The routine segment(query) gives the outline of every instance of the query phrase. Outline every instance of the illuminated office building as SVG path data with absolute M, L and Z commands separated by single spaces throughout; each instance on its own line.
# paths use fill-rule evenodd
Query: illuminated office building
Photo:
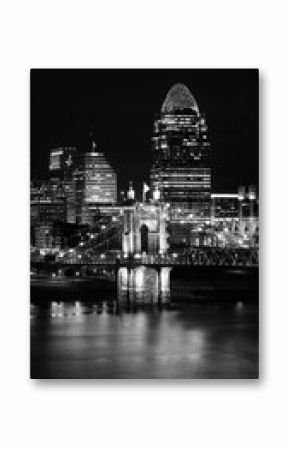
M 204 114 L 200 113 L 196 100 L 185 85 L 178 83 L 169 90 L 161 109 L 161 113 L 157 116 L 154 124 L 153 147 L 153 164 L 150 177 L 153 190 L 158 187 L 160 191 L 161 200 L 171 205 L 172 211 L 187 212 L 192 213 L 195 219 L 210 217 L 211 170 L 210 165 L 210 144 L 208 140 L 207 127 Z
M 54 179 L 49 181 L 35 181 L 31 183 L 30 194 L 30 203 L 31 225 L 39 224 L 48 225 L 54 222 L 65 222 L 67 219 L 67 205 L 65 191 L 64 193 L 62 182 L 58 180 Z
M 31 183 L 30 192 L 30 214 L 31 236 L 31 244 L 39 249 L 45 248 L 49 249 L 59 245 L 59 241 L 56 238 L 54 230 L 56 226 L 60 226 L 64 225 L 67 219 L 67 206 L 66 197 L 61 180 L 54 179 L 47 181 L 35 181 Z
M 93 141 L 91 151 L 79 153 L 76 162 L 76 168 L 73 174 L 73 183 L 75 191 L 75 222 L 83 224 L 94 224 L 94 217 L 98 212 L 100 207 L 107 205 L 114 205 L 117 201 L 117 178 L 115 173 L 102 152 L 96 151 L 96 145 Z
M 258 199 L 255 186 L 250 186 L 247 188 L 240 186 L 237 193 L 221 193 L 212 193 L 211 198 L 212 203 L 211 206 L 212 210 L 211 215 L 211 224 L 216 246 L 229 247 L 258 247 L 259 226 L 258 217 Z
M 54 149 L 50 150 L 49 169 L 51 177 L 61 179 L 63 180 L 70 179 L 73 171 L 75 168 L 75 161 L 77 153 L 76 147 L 61 147 Z
M 256 189 L 254 186 L 249 186 L 248 190 L 244 186 L 240 186 L 237 193 L 229 193 L 231 194 L 223 193 L 222 194 L 216 193 L 211 193 L 211 217 L 215 219 L 227 219 L 236 218 L 240 220 L 258 217 L 258 199 Z
M 224 194 L 212 193 L 211 196 L 211 214 L 212 218 L 219 219 L 234 218 L 238 218 L 239 214 L 239 194 Z
M 63 191 L 66 198 L 66 221 L 69 223 L 75 223 L 76 221 L 75 192 L 73 178 L 73 173 L 76 168 L 77 152 L 77 148 L 69 146 L 70 147 L 60 147 L 50 150 L 49 167 L 50 176 L 52 180 L 61 182 Z

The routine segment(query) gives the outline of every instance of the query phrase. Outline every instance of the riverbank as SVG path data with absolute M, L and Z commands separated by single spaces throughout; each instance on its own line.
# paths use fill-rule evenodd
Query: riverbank
M 235 301 L 258 302 L 259 291 L 258 286 L 258 270 L 253 268 L 243 269 L 236 269 L 220 267 L 175 267 L 171 270 L 170 293 L 170 298 L 172 302 L 223 301 Z M 54 301 L 84 301 L 88 302 L 109 301 L 113 301 L 117 300 L 117 294 L 116 281 L 107 279 L 102 279 L 95 277 L 88 277 L 84 278 L 78 277 L 63 277 L 59 278 L 41 278 L 32 280 L 31 285 L 31 302 Z

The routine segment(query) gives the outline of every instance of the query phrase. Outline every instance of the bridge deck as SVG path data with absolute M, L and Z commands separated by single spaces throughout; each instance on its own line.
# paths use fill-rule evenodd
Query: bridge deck
M 175 260 L 167 258 L 152 259 L 148 258 L 132 259 L 107 259 L 109 258 L 101 259 L 102 258 L 88 260 L 82 259 L 60 259 L 53 261 L 31 259 L 31 264 L 35 266 L 48 265 L 54 265 L 59 267 L 64 266 L 68 267 L 73 266 L 82 267 L 86 266 L 115 268 L 122 267 L 131 267 L 146 266 L 155 268 L 160 267 L 189 266 L 224 266 L 237 267 L 258 266 L 258 258 L 254 256 L 253 257 L 237 258 L 236 259 L 227 257 L 219 258 L 199 258 L 194 259 L 188 258 L 179 258 Z

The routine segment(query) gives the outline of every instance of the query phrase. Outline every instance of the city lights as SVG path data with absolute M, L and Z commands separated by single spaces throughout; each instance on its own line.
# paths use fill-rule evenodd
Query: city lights
M 198 248 L 248 248 L 258 249 L 258 195 L 254 186 L 239 186 L 237 193 L 216 193 L 211 191 L 211 169 L 209 157 L 211 150 L 205 116 L 200 110 L 195 98 L 185 85 L 177 82 L 169 91 L 162 105 L 160 113 L 154 121 L 152 141 L 153 162 L 150 174 L 150 187 L 144 181 L 142 203 L 136 197 L 135 187 L 130 181 L 126 199 L 123 191 L 121 202 L 117 204 L 117 178 L 102 152 L 98 150 L 94 140 L 80 152 L 75 146 L 55 148 L 50 151 L 49 170 L 52 178 L 44 183 L 33 182 L 31 189 L 32 255 L 44 261 L 49 255 L 64 263 L 85 263 L 95 260 L 112 260 L 109 250 L 119 251 L 120 256 L 141 263 L 148 255 L 157 256 L 171 252 L 173 260 L 177 260 L 184 253 L 192 253 Z
M 247 378 L 258 373 L 257 341 L 258 337 L 259 195 L 254 183 L 259 177 L 245 172 L 246 155 L 252 163 L 255 156 L 248 127 L 255 122 L 248 96 L 250 73 L 245 77 L 245 87 L 241 81 L 246 71 L 239 71 L 236 96 L 234 92 L 235 71 L 230 71 L 232 87 L 228 89 L 226 71 L 214 71 L 220 79 L 207 87 L 208 77 L 205 71 L 179 70 L 160 70 L 154 84 L 154 71 L 132 71 L 128 79 L 122 78 L 127 71 L 120 70 L 118 82 L 112 83 L 114 71 L 75 71 L 72 84 L 64 85 L 41 83 L 31 105 L 35 108 L 33 118 L 40 126 L 31 128 L 38 136 L 31 139 L 36 157 L 32 162 L 31 199 L 31 301 L 34 305 L 31 311 L 31 377 L 36 378 L 127 378 Z M 62 78 L 70 80 L 70 71 L 64 70 Z M 50 97 L 54 107 L 48 111 Z M 88 85 L 75 81 L 88 80 Z M 41 77 L 42 70 L 37 70 L 37 77 Z M 142 83 L 137 78 L 143 73 Z

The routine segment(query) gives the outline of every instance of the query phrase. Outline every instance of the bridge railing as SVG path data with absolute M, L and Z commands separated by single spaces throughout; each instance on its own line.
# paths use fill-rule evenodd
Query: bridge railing
M 210 248 L 201 248 L 199 247 L 184 253 L 152 254 L 132 255 L 128 256 L 111 254 L 106 253 L 98 254 L 75 253 L 62 256 L 56 256 L 55 262 L 60 264 L 75 265 L 127 265 L 131 264 L 136 265 L 158 265 L 162 266 L 167 265 L 185 265 L 208 266 L 258 266 L 258 249 L 232 249 Z M 39 262 L 39 260 L 32 259 L 32 261 Z

